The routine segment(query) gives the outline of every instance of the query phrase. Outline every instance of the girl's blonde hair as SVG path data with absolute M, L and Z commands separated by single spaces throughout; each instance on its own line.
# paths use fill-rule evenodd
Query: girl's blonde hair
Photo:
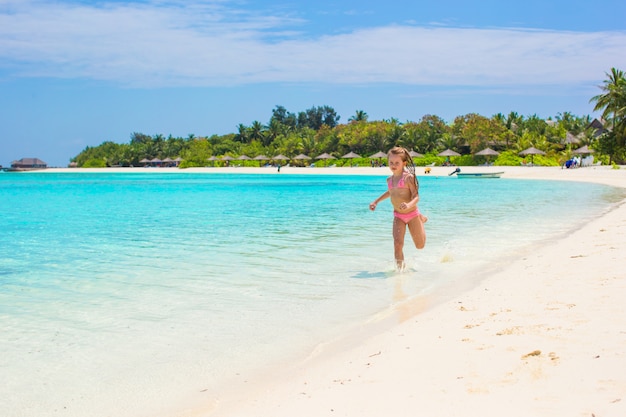
M 414 177 L 416 185 L 417 191 L 419 194 L 419 184 L 416 173 L 416 168 L 414 164 L 413 160 L 409 152 L 406 148 L 397 146 L 392 148 L 388 151 L 388 155 L 396 155 L 400 156 L 404 163 L 406 161 L 406 167 L 408 172 Z

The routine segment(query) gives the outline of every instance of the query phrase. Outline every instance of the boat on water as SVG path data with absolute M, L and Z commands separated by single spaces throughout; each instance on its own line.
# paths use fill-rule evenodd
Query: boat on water
M 468 173 L 464 173 L 458 172 L 456 174 L 458 178 L 500 178 L 501 176 L 504 172 L 484 172 Z
M 475 172 L 465 173 L 461 172 L 461 169 L 457 167 L 454 171 L 451 172 L 447 175 L 451 176 L 456 174 L 460 178 L 500 178 L 504 172 Z

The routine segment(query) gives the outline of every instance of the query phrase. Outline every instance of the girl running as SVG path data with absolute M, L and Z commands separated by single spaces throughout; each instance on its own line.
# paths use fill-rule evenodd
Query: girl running
M 387 178 L 388 190 L 369 205 L 371 211 L 375 210 L 378 203 L 387 198 L 391 198 L 391 202 L 394 209 L 393 232 L 395 261 L 398 269 L 402 271 L 405 267 L 403 248 L 407 225 L 416 249 L 423 249 L 426 241 L 426 236 L 424 227 L 427 217 L 421 214 L 416 206 L 419 201 L 419 184 L 415 172 L 415 167 L 408 151 L 402 147 L 395 147 L 388 151 L 388 162 L 392 175 Z

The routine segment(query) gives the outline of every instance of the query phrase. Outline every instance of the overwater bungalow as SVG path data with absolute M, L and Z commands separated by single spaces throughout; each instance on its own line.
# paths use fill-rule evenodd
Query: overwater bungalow
M 12 162 L 10 170 L 17 171 L 31 170 L 42 169 L 47 169 L 47 163 L 37 158 L 23 158 Z

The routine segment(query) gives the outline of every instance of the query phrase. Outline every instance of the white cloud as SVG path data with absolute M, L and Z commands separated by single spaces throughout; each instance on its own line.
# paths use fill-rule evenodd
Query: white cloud
M 305 34 L 298 31 L 298 21 L 286 16 L 265 16 L 234 8 L 230 3 L 221 1 L 188 3 L 172 1 L 161 1 L 138 3 L 102 3 L 96 6 L 74 3 L 0 0 L 0 71 L 7 77 L 55 77 L 105 80 L 129 86 L 208 86 L 271 82 L 364 84 L 369 83 L 395 83 L 417 85 L 501 86 L 514 85 L 560 85 L 597 83 L 611 67 L 626 68 L 626 32 L 565 32 L 498 28 L 484 29 L 436 27 L 394 26 L 367 28 L 344 34 Z

